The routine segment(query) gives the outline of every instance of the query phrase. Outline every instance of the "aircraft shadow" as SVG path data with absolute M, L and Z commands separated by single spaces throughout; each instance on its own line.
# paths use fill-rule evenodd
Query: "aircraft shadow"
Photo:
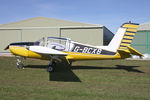
M 71 82 L 81 82 L 81 81 L 78 76 L 75 75 L 71 69 L 72 68 L 68 65 L 65 65 L 61 63 L 60 63 L 58 64 L 57 65 L 57 66 L 55 70 L 55 72 L 49 73 L 49 80 L 52 81 L 56 81 Z
M 125 70 L 129 72 L 135 72 L 140 73 L 144 73 L 144 72 L 134 68 L 139 67 L 141 66 L 132 66 L 118 65 L 114 65 L 117 67 L 102 67 L 88 66 L 72 66 L 71 68 L 72 70 L 81 69 L 112 69 L 121 70 Z
M 56 81 L 71 82 L 81 82 L 81 81 L 78 76 L 75 75 L 72 70 L 83 69 L 92 69 L 90 70 L 95 69 L 104 69 L 108 70 L 106 69 L 119 70 L 124 70 L 129 72 L 144 73 L 144 72 L 137 69 L 135 68 L 137 67 L 141 67 L 139 66 L 131 66 L 119 65 L 115 65 L 115 67 L 104 67 L 88 66 L 71 66 L 60 63 L 59 63 L 55 69 L 55 72 L 49 73 L 49 81 Z M 46 69 L 46 66 L 44 65 L 27 65 L 29 66 L 25 66 L 25 68 L 33 68 Z
M 45 65 L 28 65 L 23 67 L 28 68 L 42 69 L 46 69 L 47 66 Z
M 49 81 L 56 81 L 71 82 L 81 82 L 81 81 L 72 71 L 70 66 L 69 65 L 65 65 L 61 63 L 58 63 L 55 69 L 55 72 L 49 73 Z M 47 66 L 43 65 L 28 65 L 24 67 L 27 68 L 34 68 L 45 69 L 45 71 Z

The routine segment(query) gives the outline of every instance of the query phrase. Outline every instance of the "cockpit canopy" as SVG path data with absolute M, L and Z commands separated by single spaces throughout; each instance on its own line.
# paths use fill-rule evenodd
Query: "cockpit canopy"
M 38 41 L 35 42 L 38 42 L 40 46 L 44 46 L 49 48 L 61 51 L 68 51 L 70 47 L 70 44 L 71 40 L 67 38 L 52 37 L 50 37 L 44 38 L 44 37 Z

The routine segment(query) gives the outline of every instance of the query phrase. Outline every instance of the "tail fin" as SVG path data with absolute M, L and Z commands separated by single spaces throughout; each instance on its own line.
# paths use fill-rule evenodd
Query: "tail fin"
M 126 49 L 128 45 L 129 47 L 130 45 L 131 44 L 135 34 L 136 34 L 138 26 L 139 26 L 139 24 L 133 23 L 128 22 L 130 23 L 125 23 L 120 27 L 115 35 L 111 41 L 108 46 L 111 50 L 112 51 L 116 52 L 118 49 Z
M 127 58 L 123 55 L 127 55 L 127 57 L 131 55 L 130 54 L 134 55 L 143 56 L 142 54 L 130 46 L 137 31 L 137 29 L 139 25 L 139 24 L 128 22 L 130 23 L 124 23 L 118 30 L 114 37 L 111 41 L 109 45 L 107 46 L 109 47 L 111 51 L 117 52 L 117 51 L 125 58 Z
M 128 45 L 129 47 L 132 42 L 135 35 L 137 31 L 137 29 L 139 25 L 140 24 L 130 23 L 126 23 L 124 24 L 120 27 L 125 28 L 126 28 L 126 31 L 122 39 L 119 49 L 125 49 Z

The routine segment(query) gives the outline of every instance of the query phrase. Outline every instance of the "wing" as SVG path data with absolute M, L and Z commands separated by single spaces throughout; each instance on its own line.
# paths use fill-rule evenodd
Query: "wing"
M 142 57 L 143 55 L 141 53 L 130 46 L 127 46 L 127 49 L 129 50 L 119 49 L 118 48 L 118 52 L 124 52 L 125 54 L 129 54 L 136 55 Z
M 47 47 L 39 46 L 29 46 L 27 49 L 34 52 L 42 54 L 55 55 L 57 55 L 66 56 L 67 54 L 68 53 L 64 53 L 64 52 L 53 49 Z

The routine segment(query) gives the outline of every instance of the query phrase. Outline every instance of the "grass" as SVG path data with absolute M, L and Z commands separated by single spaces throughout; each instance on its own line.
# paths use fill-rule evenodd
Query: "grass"
M 26 69 L 20 70 L 16 68 L 16 58 L 0 57 L 0 99 L 3 100 L 60 100 L 149 100 L 150 98 L 150 61 L 142 61 L 120 60 L 112 60 L 82 61 L 74 62 L 72 67 L 69 67 L 62 64 L 57 64 L 56 72 L 52 73 L 46 72 L 45 68 L 48 63 L 47 61 L 36 60 L 32 59 L 27 59 L 24 63 Z

